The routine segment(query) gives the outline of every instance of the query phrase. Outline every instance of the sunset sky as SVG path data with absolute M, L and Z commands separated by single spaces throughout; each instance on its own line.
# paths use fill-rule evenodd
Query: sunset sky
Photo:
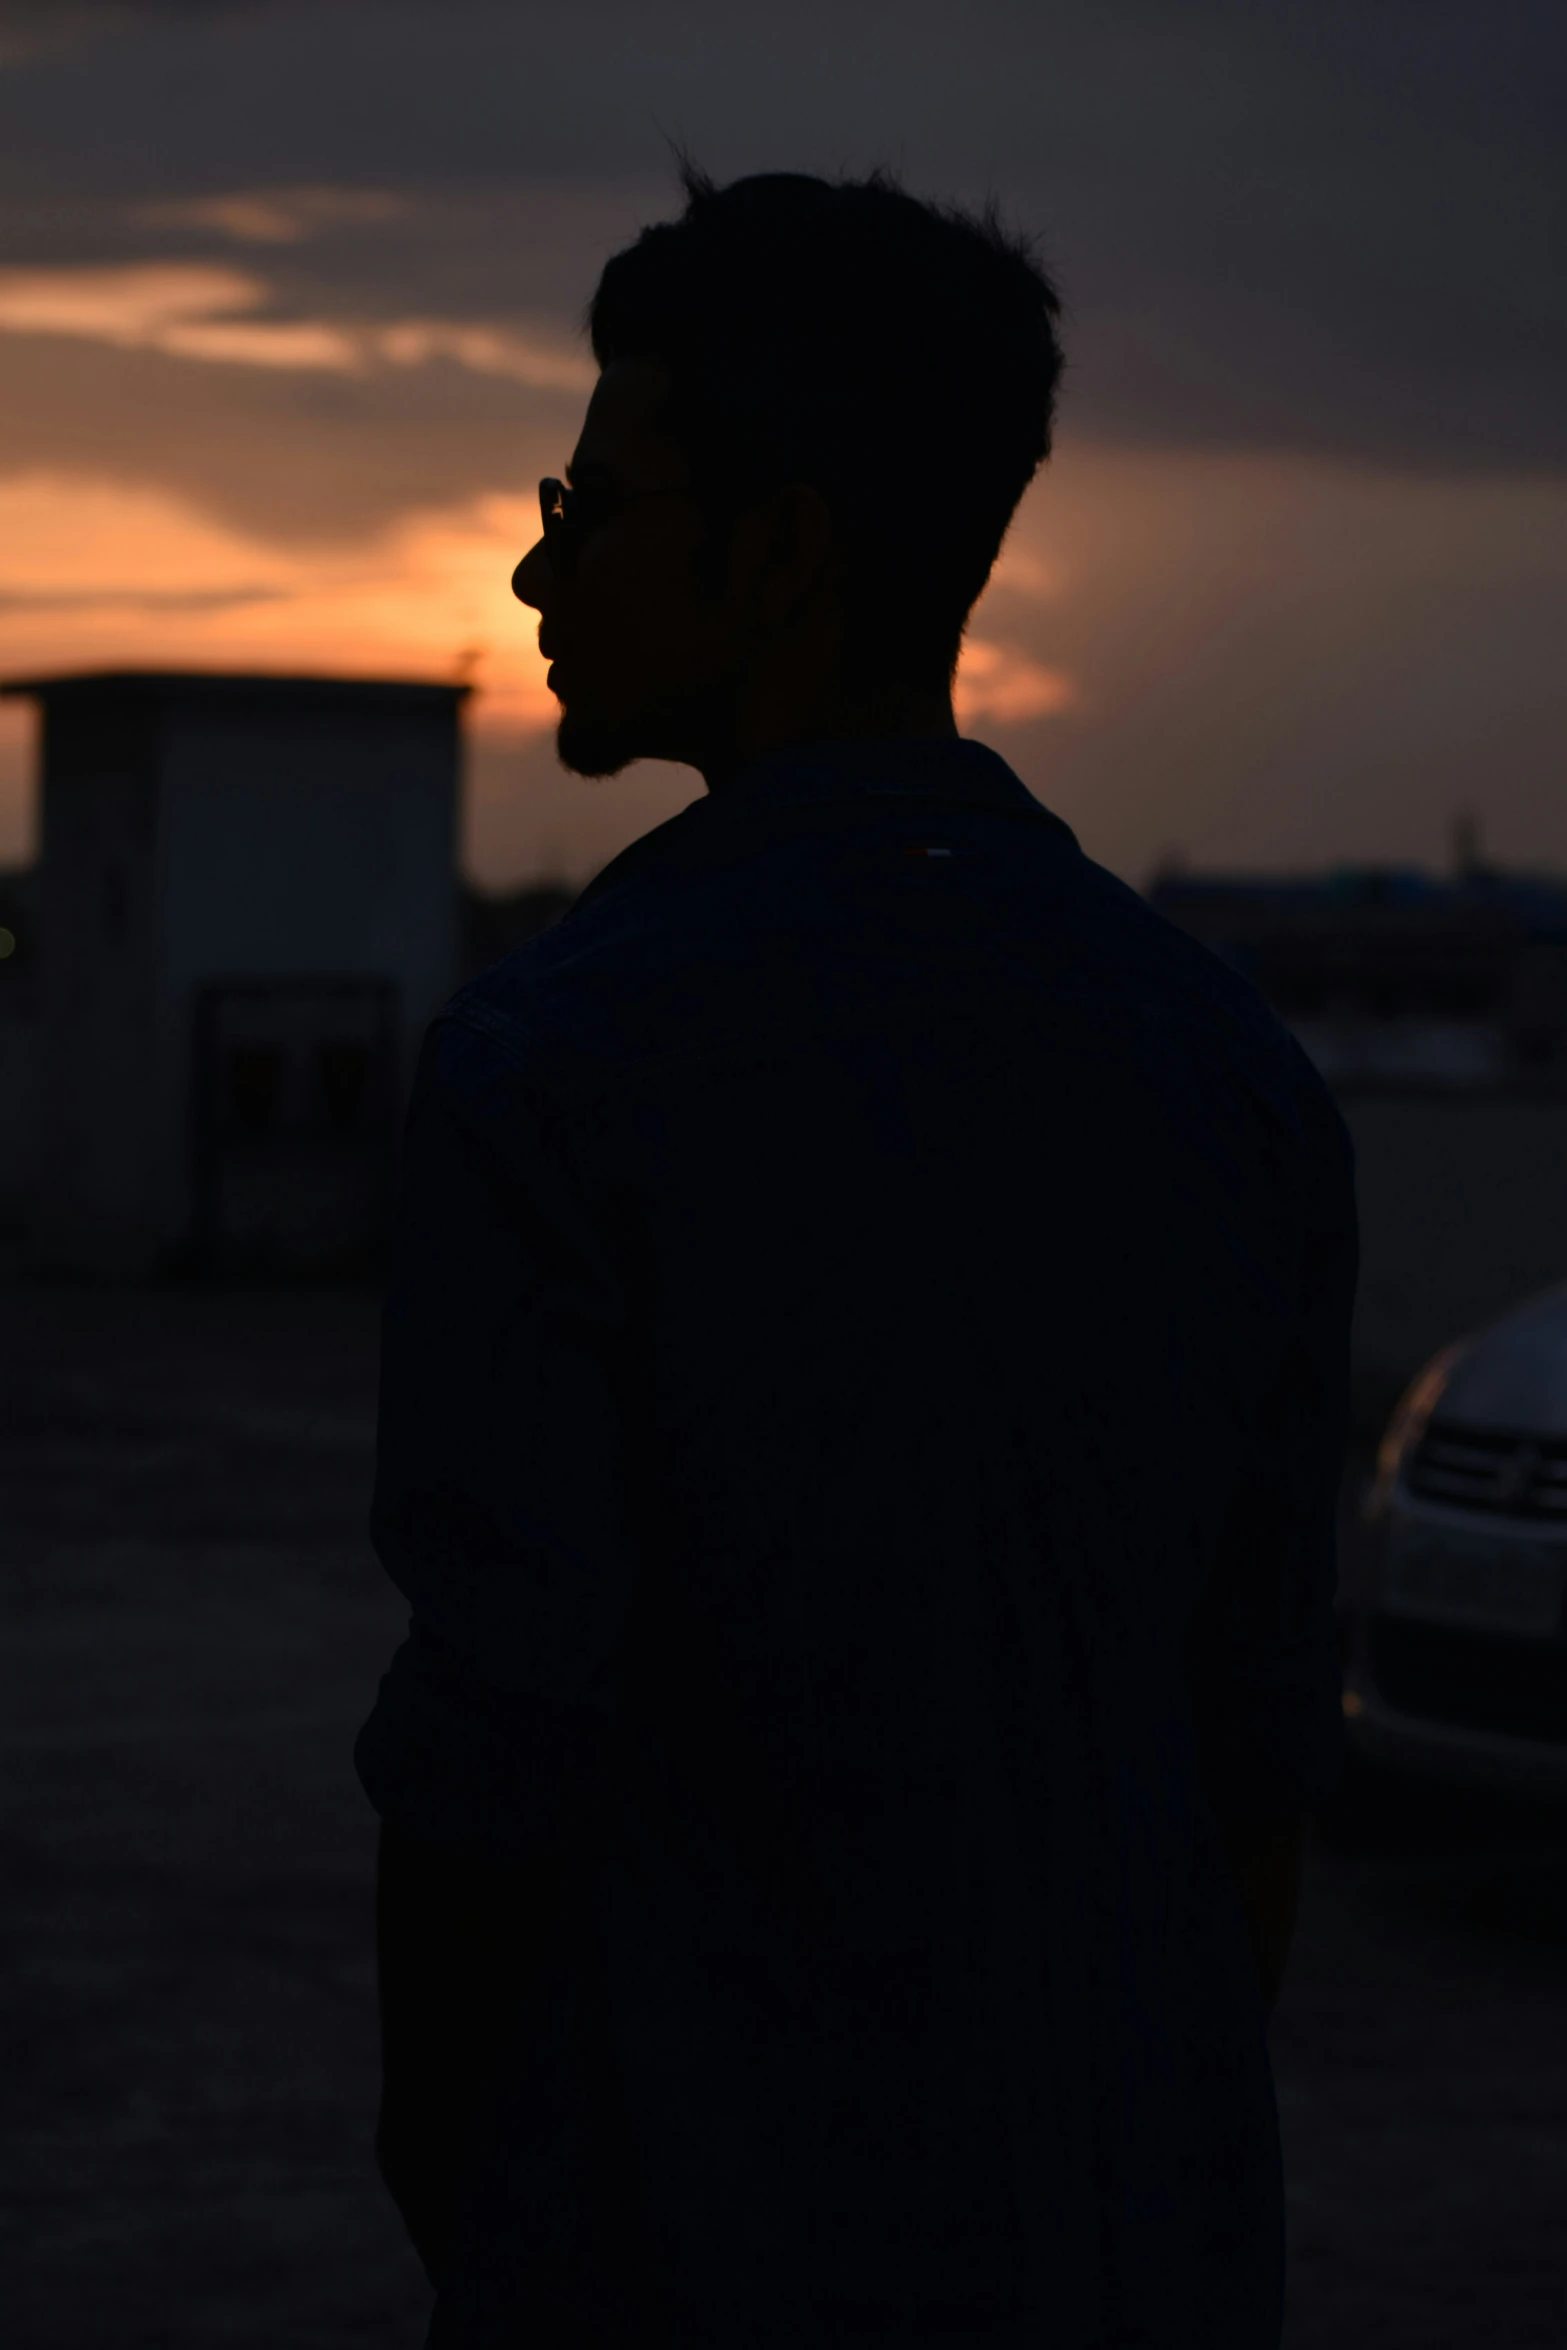
M 1103 859 L 1136 882 L 1167 854 L 1212 867 L 1444 860 L 1454 814 L 1473 809 L 1494 857 L 1567 868 L 1567 424 L 1561 121 L 1567 118 L 1567 17 L 1558 6 L 1444 0 L 1172 1 L 628 1 L 306 0 L 0 4 L 0 678 L 94 666 L 247 667 L 473 679 L 464 857 L 488 884 L 560 872 L 574 880 L 702 789 L 690 770 L 640 768 L 606 784 L 561 775 L 530 621 L 507 581 L 537 525 L 536 479 L 567 458 L 593 371 L 577 323 L 604 257 L 674 205 L 671 135 L 721 179 L 756 169 L 896 167 L 916 193 L 999 200 L 1039 241 L 1066 294 L 1069 367 L 1055 455 L 1021 511 L 959 670 L 960 712 Z M 0 863 L 30 854 L 30 716 L 0 704 Z M 937 467 L 909 495 L 941 497 Z

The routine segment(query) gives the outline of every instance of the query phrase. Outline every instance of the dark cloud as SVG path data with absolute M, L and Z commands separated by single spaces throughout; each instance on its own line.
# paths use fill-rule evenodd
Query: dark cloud
M 146 224 L 145 203 L 295 187 L 381 190 L 407 200 L 401 217 L 336 221 L 266 257 L 284 306 L 455 317 L 576 316 L 605 252 L 669 200 L 668 134 L 682 135 L 721 177 L 756 168 L 897 165 L 918 189 L 974 197 L 992 188 L 1043 240 L 1071 301 L 1067 431 L 1137 444 L 1279 447 L 1428 469 L 1533 469 L 1567 462 L 1567 409 L 1558 392 L 1567 346 L 1560 264 L 1567 15 L 1556 3 L 1478 8 L 1467 0 L 1331 0 L 1261 9 L 1190 0 L 950 5 L 950 0 L 805 0 L 787 10 L 746 0 L 586 0 L 544 8 L 472 0 L 270 0 L 268 5 L 0 8 L 0 211 L 10 261 L 210 252 L 220 230 Z
M 258 369 L 195 365 L 148 351 L 108 349 L 90 342 L 8 337 L 0 370 L 0 440 L 9 473 L 56 470 L 96 477 L 158 482 L 258 538 L 295 544 L 364 537 L 409 507 L 443 505 L 500 489 L 529 486 L 569 454 L 581 397 L 543 394 L 448 364 L 359 379 Z
M 172 591 L 99 589 L 52 591 L 0 592 L 0 611 L 37 613 L 115 610 L 139 613 L 188 613 L 224 610 L 284 600 L 286 591 L 260 585 L 231 589 L 179 590 Z

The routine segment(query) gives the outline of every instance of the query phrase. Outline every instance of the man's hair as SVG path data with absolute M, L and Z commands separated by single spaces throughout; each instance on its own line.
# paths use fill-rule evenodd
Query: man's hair
M 752 176 L 721 188 L 687 162 L 681 166 L 687 204 L 680 219 L 651 226 L 605 266 L 587 318 L 598 364 L 656 358 L 673 380 L 661 423 L 690 457 L 694 488 L 716 524 L 774 488 L 806 482 L 827 501 L 844 560 L 851 660 L 864 678 L 929 686 L 951 678 L 967 614 L 984 586 L 1017 503 L 1048 451 L 1060 367 L 1059 298 L 1027 241 L 1003 228 L 993 204 L 980 215 L 916 200 L 885 173 L 834 182 L 794 173 Z

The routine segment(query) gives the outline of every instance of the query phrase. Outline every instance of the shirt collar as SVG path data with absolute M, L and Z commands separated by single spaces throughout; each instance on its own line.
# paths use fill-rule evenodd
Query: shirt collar
M 745 823 L 777 809 L 860 800 L 932 801 L 991 808 L 1040 820 L 1074 848 L 1078 845 L 1069 827 L 1032 795 L 1004 760 L 987 746 L 965 737 L 838 738 L 797 744 L 767 754 L 742 769 L 716 793 L 708 793 L 628 846 L 595 876 L 575 902 L 573 913 L 683 842 L 725 837 L 731 822 Z
M 838 738 L 789 746 L 752 762 L 710 797 L 714 809 L 765 804 L 782 806 L 855 797 L 931 799 L 1046 813 L 1002 758 L 982 743 L 957 736 Z

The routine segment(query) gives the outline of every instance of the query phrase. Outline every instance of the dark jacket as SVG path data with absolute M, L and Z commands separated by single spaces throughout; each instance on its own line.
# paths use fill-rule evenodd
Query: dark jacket
M 1331 1606 L 1355 1248 L 1349 1144 L 1317 1076 L 1251 988 L 1095 864 L 991 751 L 949 741 L 823 745 L 775 756 L 634 844 L 556 927 L 465 987 L 431 1030 L 407 1127 L 402 1241 L 386 1312 L 375 1543 L 413 1615 L 357 1754 L 382 1815 L 431 1840 L 495 1858 L 568 1850 L 576 1871 L 567 1926 L 494 2101 L 431 2342 L 745 2346 L 1265 2350 L 1279 2335 L 1283 2205 L 1263 2016 L 1215 1816 L 1298 1812 L 1332 1782 L 1341 1725 Z

